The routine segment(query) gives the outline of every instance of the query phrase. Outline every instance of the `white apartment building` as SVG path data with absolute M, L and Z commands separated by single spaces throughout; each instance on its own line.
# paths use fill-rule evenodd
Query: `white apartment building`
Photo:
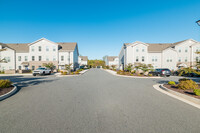
M 79 66 L 87 66 L 88 64 L 88 57 L 86 56 L 79 56 L 79 60 L 78 63 L 79 61 Z
M 119 57 L 117 56 L 106 56 L 105 59 L 105 64 L 106 66 L 110 66 L 111 68 L 112 65 L 116 65 L 116 68 L 120 67 L 119 66 Z
M 151 64 L 156 68 L 168 68 L 171 70 L 176 70 L 181 67 L 186 67 L 195 66 L 196 60 L 200 59 L 198 54 L 195 53 L 200 50 L 200 43 L 192 39 L 187 39 L 189 40 L 186 40 L 174 43 L 146 43 L 137 41 L 132 43 L 124 43 L 119 55 L 119 69 L 124 69 L 126 65 L 130 64 L 128 63 L 135 64 L 140 63 Z
M 66 64 L 71 64 L 72 69 L 78 68 L 79 67 L 78 62 L 78 58 L 79 54 L 78 47 L 77 43 L 56 43 L 48 40 L 44 38 L 43 38 L 31 43 L 27 43 L 21 44 L 17 43 L 13 44 L 0 44 L 0 49 L 4 49 L 4 50 L 0 52 L 0 59 L 4 59 L 8 62 L 6 63 L 0 63 L 0 70 L 18 70 L 29 69 L 33 70 L 43 66 L 45 62 L 46 63 L 53 63 L 56 67 L 56 69 L 64 69 Z

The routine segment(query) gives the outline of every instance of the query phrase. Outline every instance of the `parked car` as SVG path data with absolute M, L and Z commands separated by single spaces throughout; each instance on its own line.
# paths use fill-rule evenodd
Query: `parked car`
M 33 71 L 33 76 L 40 75 L 50 75 L 51 74 L 51 70 L 47 68 L 41 67 L 39 68 L 37 68 L 37 69 Z
M 160 68 L 158 69 L 154 69 L 156 70 L 151 72 L 148 74 L 152 74 L 154 76 L 167 76 L 167 77 L 171 76 L 171 71 L 169 69 L 165 68 Z

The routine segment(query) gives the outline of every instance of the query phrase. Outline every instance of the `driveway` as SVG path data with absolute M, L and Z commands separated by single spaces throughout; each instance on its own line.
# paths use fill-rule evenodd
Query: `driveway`
M 92 69 L 80 76 L 59 78 L 53 77 L 17 77 L 11 80 L 18 82 L 21 89 L 17 94 L 5 100 L 0 102 L 0 133 L 199 133 L 200 115 L 200 110 L 192 106 L 175 99 L 159 92 L 152 87 L 153 84 L 165 82 L 172 79 L 177 80 L 179 79 L 175 77 L 158 79 L 137 79 L 114 76 L 100 69 Z

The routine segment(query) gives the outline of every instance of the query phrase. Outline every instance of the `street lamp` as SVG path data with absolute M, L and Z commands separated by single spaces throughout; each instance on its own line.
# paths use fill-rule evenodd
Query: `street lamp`
M 196 22 L 200 27 L 200 20 L 199 20 L 197 21 Z

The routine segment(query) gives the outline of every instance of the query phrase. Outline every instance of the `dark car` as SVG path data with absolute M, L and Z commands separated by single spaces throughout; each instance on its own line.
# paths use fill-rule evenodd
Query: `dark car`
M 154 69 L 156 70 L 149 73 L 152 74 L 154 76 L 167 76 L 167 77 L 171 76 L 171 71 L 169 69 L 165 68 L 161 68 L 157 69 Z

